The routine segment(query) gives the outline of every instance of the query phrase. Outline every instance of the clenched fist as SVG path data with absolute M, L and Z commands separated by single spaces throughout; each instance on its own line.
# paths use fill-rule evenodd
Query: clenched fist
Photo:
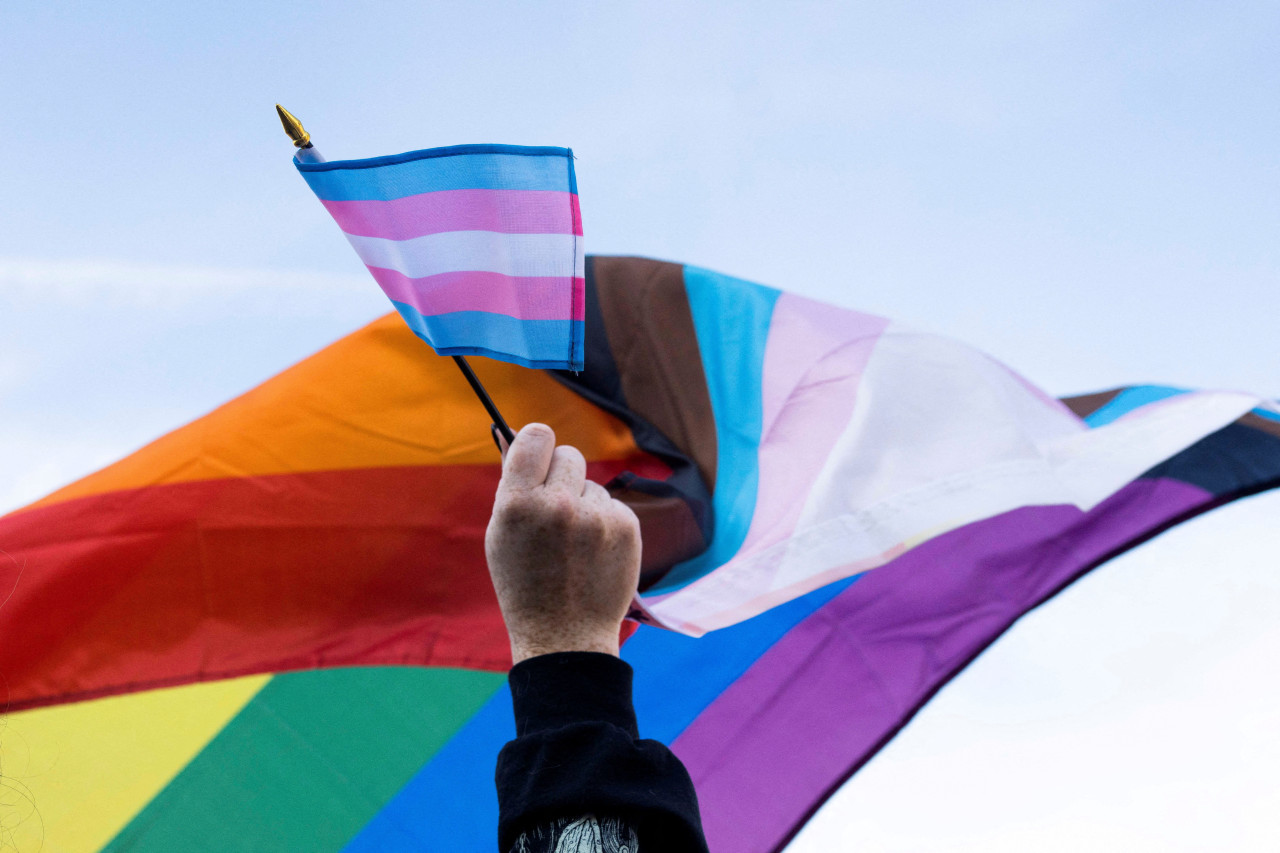
M 511 643 L 513 662 L 558 651 L 594 651 L 618 655 L 619 628 L 638 585 L 641 547 L 638 521 L 629 507 L 611 498 L 603 486 L 586 479 L 586 462 L 581 452 L 570 446 L 556 446 L 554 432 L 546 425 L 532 423 L 521 430 L 505 455 L 503 471 L 485 541 L 488 565 Z

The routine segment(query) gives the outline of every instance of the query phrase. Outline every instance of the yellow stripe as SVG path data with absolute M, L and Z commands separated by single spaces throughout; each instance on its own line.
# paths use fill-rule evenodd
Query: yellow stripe
M 271 676 L 253 676 L 217 682 L 176 687 L 16 713 L 0 718 L 0 848 L 47 853 L 92 853 L 110 841 L 129 820 L 175 777 L 269 680 Z

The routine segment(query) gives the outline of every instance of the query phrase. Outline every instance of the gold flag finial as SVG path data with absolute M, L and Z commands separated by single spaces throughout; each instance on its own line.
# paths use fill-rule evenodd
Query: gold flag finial
M 286 133 L 298 149 L 305 148 L 310 145 L 310 136 L 298 119 L 279 104 L 276 104 L 276 109 Z

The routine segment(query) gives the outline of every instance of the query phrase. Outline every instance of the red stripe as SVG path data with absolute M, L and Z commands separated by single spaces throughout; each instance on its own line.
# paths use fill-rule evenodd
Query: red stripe
M 507 642 L 483 557 L 483 537 L 499 472 L 497 465 L 365 469 L 191 482 L 95 495 L 0 517 L 0 542 L 24 570 L 13 596 L 4 607 L 0 670 L 8 683 L 10 710 L 200 680 L 324 666 L 409 664 L 503 671 L 510 665 Z M 667 472 L 653 457 L 591 463 L 589 476 L 603 482 L 625 469 L 660 478 Z

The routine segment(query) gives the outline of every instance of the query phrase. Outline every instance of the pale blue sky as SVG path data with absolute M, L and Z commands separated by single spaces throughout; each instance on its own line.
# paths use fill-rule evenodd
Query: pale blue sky
M 1087 2 L 919 3 L 292 3 L 8 2 L 0 11 L 0 512 L 24 503 L 191 419 L 388 308 L 295 170 L 271 105 L 279 100 L 301 117 L 329 157 L 360 157 L 461 142 L 568 145 L 576 150 L 588 249 L 686 261 L 926 327 L 989 350 L 1056 394 L 1141 382 L 1237 388 L 1280 397 L 1280 165 L 1280 12 L 1274 3 Z M 1219 557 L 1214 578 L 1237 568 L 1275 604 L 1278 502 L 1262 500 L 1187 533 Z M 1030 649 L 1064 680 L 1087 655 L 1078 637 L 1049 650 L 1021 637 L 1069 611 L 1077 621 L 1106 609 L 1105 582 L 1086 582 L 1078 611 L 1053 604 L 981 662 L 1015 680 Z M 1063 772 L 1094 792 L 1110 773 L 1102 757 L 1134 736 L 1103 733 L 1091 748 L 1052 728 L 1034 742 L 1065 745 L 1061 760 L 1094 749 L 1093 771 L 1048 767 L 1018 788 L 1055 792 Z M 1164 588 L 1167 576 L 1202 577 L 1189 545 L 1111 569 Z M 1265 643 L 1219 643 L 1227 669 L 1243 661 L 1272 672 L 1280 644 L 1273 611 L 1256 623 Z M 943 692 L 1001 719 L 1012 698 L 975 677 Z M 937 736 L 958 751 L 999 752 L 1001 722 Z M 930 849 L 1028 849 L 1014 828 L 979 839 L 919 842 Z M 1134 702 L 1199 714 L 1194 682 L 1184 697 L 1139 691 Z M 866 824 L 825 815 L 856 841 L 874 836 Z M 1240 702 L 1276 702 L 1274 679 L 1252 689 Z M 910 815 L 928 807 L 904 796 L 876 806 Z M 913 849 L 891 830 L 863 850 Z M 896 765 L 946 778 L 920 757 Z M 908 730 L 907 740 L 947 716 L 941 710 Z M 1259 781 L 1243 769 L 1232 784 L 1256 792 Z M 1134 833 L 1155 819 L 1135 811 Z

